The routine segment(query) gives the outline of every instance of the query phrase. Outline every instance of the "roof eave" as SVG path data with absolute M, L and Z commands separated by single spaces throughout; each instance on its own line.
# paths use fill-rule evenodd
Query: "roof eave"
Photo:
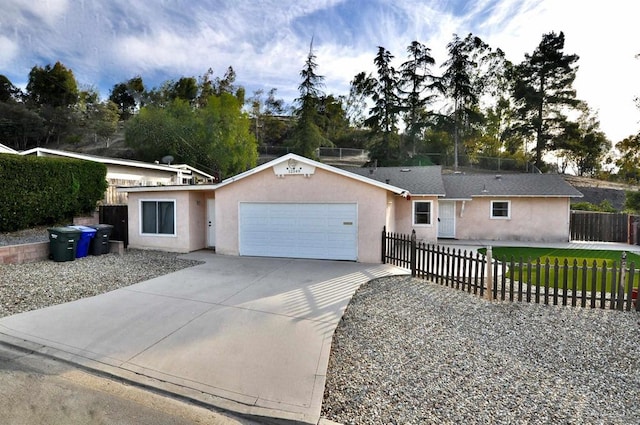
M 19 154 L 23 156 L 41 152 L 62 157 L 77 159 L 108 164 L 132 167 L 152 169 L 165 171 L 169 171 L 176 174 L 182 170 L 166 165 L 148 163 L 137 161 L 131 161 L 114 158 L 101 157 L 97 156 L 90 156 L 79 153 L 55 150 L 46 148 L 33 148 L 25 151 L 19 152 Z
M 216 185 L 211 185 L 174 185 L 152 186 L 121 186 L 116 188 L 117 193 L 154 192 L 162 192 L 185 191 L 213 191 L 216 189 Z
M 499 197 L 522 198 L 580 198 L 584 195 L 570 194 L 528 194 L 524 195 L 520 194 L 516 195 L 512 194 L 480 194 L 476 195 L 472 195 L 472 197 L 482 198 L 493 197 Z
M 410 193 L 403 188 L 380 182 L 376 180 L 364 177 L 354 173 L 324 164 L 296 154 L 290 153 L 266 163 L 224 180 L 216 188 L 221 188 L 255 174 L 259 173 L 272 167 L 277 164 L 290 159 L 295 159 L 296 161 L 303 162 L 314 167 L 365 183 L 394 193 L 400 195 L 406 195 Z

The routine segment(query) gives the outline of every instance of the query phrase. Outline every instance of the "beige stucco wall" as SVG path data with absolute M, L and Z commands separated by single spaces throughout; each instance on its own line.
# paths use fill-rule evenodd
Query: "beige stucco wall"
M 239 233 L 238 222 L 239 202 L 285 202 L 308 203 L 358 203 L 358 261 L 363 262 L 376 263 L 380 262 L 381 242 L 381 233 L 386 221 L 388 199 L 386 190 L 318 168 L 316 168 L 315 173 L 308 178 L 301 175 L 288 175 L 282 178 L 277 178 L 271 167 L 260 172 L 218 189 L 216 193 L 216 251 L 222 254 L 231 255 L 239 255 L 238 237 Z
M 437 214 L 438 198 L 433 196 L 412 196 L 410 200 L 400 197 L 395 201 L 395 210 L 396 232 L 403 234 L 411 234 L 412 230 L 416 230 L 416 239 L 420 242 L 433 243 L 437 242 Z M 414 201 L 431 201 L 431 225 L 413 225 L 413 205 Z
M 456 202 L 456 239 L 473 239 L 531 241 L 552 242 L 569 240 L 569 198 L 475 198 L 471 201 L 465 201 L 463 210 L 463 201 Z M 511 217 L 507 219 L 491 219 L 491 201 L 507 201 L 511 201 Z
M 130 192 L 128 198 L 128 217 L 129 247 L 137 249 L 155 249 L 176 252 L 189 252 L 204 248 L 206 243 L 206 192 L 170 191 L 168 192 L 150 192 L 142 193 Z M 140 200 L 163 200 L 176 202 L 176 214 L 175 219 L 176 235 L 141 235 L 140 214 Z

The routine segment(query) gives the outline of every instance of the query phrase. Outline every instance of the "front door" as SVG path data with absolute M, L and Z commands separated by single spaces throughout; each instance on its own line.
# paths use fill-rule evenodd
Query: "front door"
M 438 201 L 438 238 L 455 238 L 455 201 Z
M 207 247 L 215 247 L 215 199 L 207 199 L 207 221 L 208 225 L 207 230 Z

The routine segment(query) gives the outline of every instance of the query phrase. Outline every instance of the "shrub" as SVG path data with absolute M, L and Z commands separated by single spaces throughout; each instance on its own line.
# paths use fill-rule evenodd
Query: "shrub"
M 106 181 L 106 168 L 104 164 L 81 160 L 24 156 L 9 154 L 0 154 L 0 181 L 4 182 L 0 189 L 0 231 L 14 231 L 38 225 L 54 224 L 81 214 L 90 212 L 95 209 L 97 202 L 102 199 L 108 185 Z
M 613 207 L 610 201 L 605 199 L 598 204 L 594 204 L 589 202 L 580 202 L 571 204 L 571 209 L 574 210 L 588 211 L 603 212 L 609 212 L 613 213 L 618 211 Z

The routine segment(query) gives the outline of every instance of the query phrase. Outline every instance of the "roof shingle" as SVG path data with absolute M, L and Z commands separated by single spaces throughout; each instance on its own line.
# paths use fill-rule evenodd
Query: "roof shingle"
M 446 192 L 446 199 L 470 199 L 474 197 L 490 196 L 531 197 L 583 197 L 582 193 L 566 182 L 559 174 L 506 174 L 502 175 L 480 174 L 446 174 L 442 176 Z
M 359 168 L 353 167 L 345 168 L 345 170 L 358 175 L 395 186 L 406 190 L 413 195 L 420 195 L 445 196 L 445 189 L 442 178 L 442 171 L 440 166 L 418 166 L 416 167 L 393 167 Z

